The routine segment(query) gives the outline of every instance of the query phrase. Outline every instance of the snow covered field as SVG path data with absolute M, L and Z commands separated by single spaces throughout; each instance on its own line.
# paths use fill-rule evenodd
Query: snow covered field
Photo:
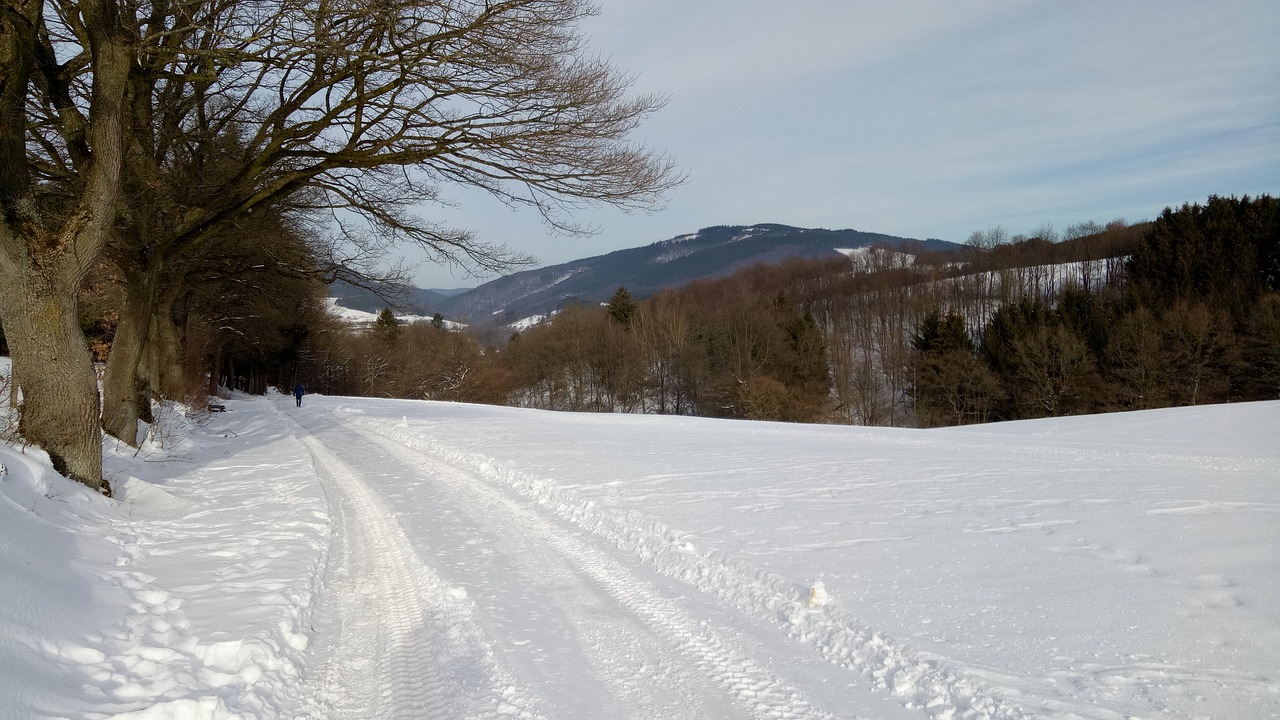
M 231 400 L 227 411 L 196 426 L 174 416 L 137 455 L 108 446 L 108 469 L 119 499 L 107 501 L 53 475 L 40 451 L 0 448 L 0 718 L 297 718 L 1271 718 L 1280 710 L 1280 403 L 1206 407 L 931 431 L 753 423 L 646 416 L 561 414 L 480 406 L 307 396 L 301 409 L 275 396 Z M 818 581 L 827 602 L 808 602 Z

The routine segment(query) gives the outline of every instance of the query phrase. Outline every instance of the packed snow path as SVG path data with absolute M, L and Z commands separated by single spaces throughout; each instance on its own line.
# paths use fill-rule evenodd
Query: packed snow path
M 428 588 L 447 626 L 418 630 L 454 638 L 475 661 L 454 672 L 451 689 L 430 688 L 434 704 L 464 707 L 474 716 L 633 717 L 1111 718 L 1247 712 L 1270 718 L 1280 704 L 1274 645 L 1276 583 L 1264 569 L 1276 567 L 1279 458 L 1267 439 L 1277 427 L 1276 405 L 1234 411 L 1240 427 L 1200 427 L 1172 428 L 1208 442 L 1184 453 L 1151 414 L 1097 420 L 1154 447 L 1080 443 L 1066 426 L 1019 424 L 1001 432 L 920 433 L 600 416 L 548 415 L 507 410 L 388 402 L 352 402 L 334 398 L 294 413 L 330 498 L 367 498 L 368 512 L 342 526 L 352 545 L 387 537 Z M 827 557 L 835 588 L 847 594 L 860 566 L 838 556 L 895 542 L 915 555 L 880 554 L 893 562 L 863 589 L 879 602 L 857 606 L 883 624 L 871 625 L 840 607 L 808 607 L 808 588 L 750 561 L 757 536 L 772 556 Z M 911 649 L 887 633 L 958 611 L 961 616 L 912 636 L 957 655 Z M 837 529 L 866 501 L 874 514 L 867 527 L 889 526 L 869 539 Z M 338 618 L 381 607 L 374 596 L 336 592 Z M 892 522 L 876 508 L 881 488 L 906 498 L 905 513 Z M 901 458 L 904 481 L 875 480 L 882 455 Z M 319 696 L 337 698 L 320 716 L 338 711 L 347 692 L 341 672 Z M 372 699 L 380 716 L 396 716 L 393 688 Z M 678 527 L 714 534 L 737 553 L 724 553 Z M 342 571 L 356 576 L 373 570 L 355 558 Z M 843 448 L 850 439 L 875 456 L 849 456 Z M 759 480 L 746 478 L 743 465 L 760 467 Z M 982 518 L 991 507 L 1001 513 L 996 524 Z M 340 642 L 333 657 L 353 652 Z M 1125 661 L 1107 662 L 1113 647 Z
M 817 673 L 817 693 L 830 708 L 818 707 L 805 690 L 784 678 L 788 658 L 761 651 L 778 643 L 752 637 L 776 633 L 672 580 L 605 541 L 466 470 L 322 415 L 299 416 L 325 489 L 340 520 L 341 561 L 334 574 L 332 605 L 319 613 L 336 636 L 313 715 L 318 718 L 537 717 L 560 718 L 822 718 L 862 716 L 855 708 L 877 708 L 876 716 L 919 717 L 864 689 L 845 687 L 834 693 L 821 687 L 834 673 Z M 820 660 L 797 658 L 798 668 Z

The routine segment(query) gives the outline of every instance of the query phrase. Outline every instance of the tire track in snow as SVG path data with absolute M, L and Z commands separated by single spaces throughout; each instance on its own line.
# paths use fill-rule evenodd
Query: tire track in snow
M 719 686 L 729 699 L 753 717 L 787 720 L 825 719 L 836 717 L 815 707 L 797 691 L 790 688 L 755 661 L 732 649 L 707 623 L 697 622 L 615 559 L 570 534 L 522 500 L 489 484 L 481 475 L 458 468 L 435 457 L 348 424 L 344 427 L 403 459 L 411 467 L 421 468 L 421 474 L 438 481 L 452 493 L 459 505 L 502 509 L 500 514 L 522 533 L 527 542 L 552 549 L 556 557 L 568 562 L 611 599 L 615 606 L 625 610 L 667 647 L 685 658 L 685 662 L 647 664 L 640 672 L 613 667 L 602 667 L 619 696 L 646 697 L 646 688 L 669 686 L 692 688 Z M 642 646 L 649 644 L 642 638 L 631 637 L 628 643 Z M 688 671 L 696 668 L 697 675 L 689 678 Z
M 318 475 L 340 523 L 341 565 L 330 574 L 328 603 L 318 608 L 325 613 L 328 660 L 321 686 L 314 692 L 310 716 L 318 720 L 365 718 L 420 720 L 484 717 L 535 718 L 539 716 L 527 708 L 519 690 L 502 681 L 480 634 L 471 619 L 464 592 L 447 587 L 422 564 L 400 527 L 354 471 L 312 437 L 299 438 L 312 455 Z
M 619 548 L 642 557 L 661 572 L 684 581 L 742 611 L 774 624 L 794 640 L 815 649 L 829 662 L 867 677 L 871 686 L 900 699 L 908 708 L 923 710 L 928 717 L 970 720 L 1022 720 L 1030 716 L 1019 702 L 1035 706 L 1043 701 L 1006 687 L 997 692 L 976 677 L 963 675 L 938 659 L 920 656 L 900 646 L 893 638 L 865 626 L 837 608 L 808 609 L 792 584 L 767 572 L 744 565 L 714 550 L 694 549 L 691 538 L 655 520 L 637 514 L 611 511 L 543 479 L 500 465 L 489 458 L 458 452 L 402 429 L 388 421 L 346 416 L 343 420 L 390 448 L 404 448 L 456 470 L 464 468 L 487 485 L 503 486 L 581 528 L 615 543 Z

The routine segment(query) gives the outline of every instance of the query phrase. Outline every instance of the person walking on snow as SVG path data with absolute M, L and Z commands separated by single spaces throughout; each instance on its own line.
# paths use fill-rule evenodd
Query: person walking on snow
M 302 398 L 305 393 L 305 389 L 301 383 L 297 383 L 294 388 L 293 393 L 295 397 L 296 401 L 297 407 L 301 407 Z

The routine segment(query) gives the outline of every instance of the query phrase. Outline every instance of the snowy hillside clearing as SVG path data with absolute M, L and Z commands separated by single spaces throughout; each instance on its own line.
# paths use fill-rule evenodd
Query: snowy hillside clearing
M 300 410 L 287 398 L 238 399 L 200 427 L 177 422 L 136 456 L 113 451 L 108 460 L 121 499 L 105 501 L 52 474 L 40 452 L 0 449 L 0 717 L 183 718 L 528 717 L 981 718 L 1276 717 L 1280 711 L 1280 403 L 1209 407 L 934 431 L 788 425 L 638 416 L 556 414 L 494 407 L 308 396 Z M 811 588 L 820 580 L 828 602 L 810 607 Z
M 325 298 L 326 308 L 331 317 L 354 327 L 364 330 L 370 330 L 378 320 L 378 314 L 345 307 L 339 304 L 339 298 Z M 426 316 L 406 314 L 395 314 L 395 319 L 400 324 L 428 323 L 433 321 L 433 316 Z M 457 330 L 465 328 L 464 324 L 451 321 L 443 320 L 443 327 L 452 330 Z

